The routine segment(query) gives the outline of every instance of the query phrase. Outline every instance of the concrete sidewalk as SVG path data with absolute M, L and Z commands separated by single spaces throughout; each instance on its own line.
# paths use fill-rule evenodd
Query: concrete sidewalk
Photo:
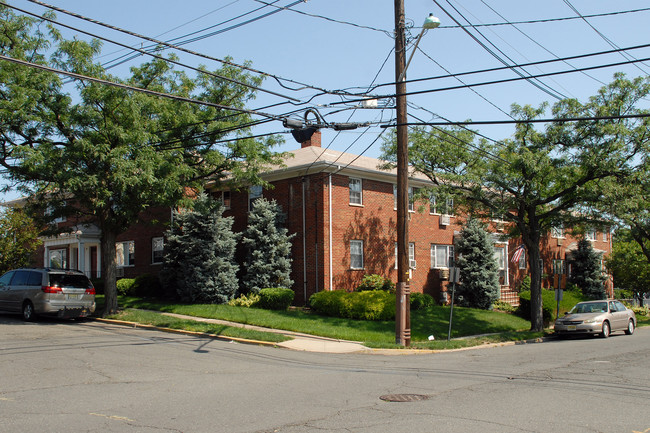
M 222 325 L 285 335 L 292 339 L 287 341 L 278 343 L 242 339 L 230 337 L 214 337 L 245 343 L 281 347 L 294 350 L 303 351 L 327 353 L 360 353 L 373 351 L 358 342 L 341 340 L 290 331 L 274 329 L 216 319 L 211 319 L 172 313 L 156 312 L 160 314 L 180 319 Z M 158 328 L 153 326 L 143 325 L 131 322 L 107 319 L 95 319 L 104 322 L 122 324 L 130 326 L 146 328 L 156 328 L 164 331 L 185 333 L 192 334 L 196 333 L 177 330 Z
M 247 329 L 280 334 L 284 335 L 293 339 L 288 341 L 279 343 L 273 343 L 273 345 L 295 350 L 315 352 L 338 353 L 349 353 L 371 351 L 360 343 L 317 336 L 290 331 L 274 329 L 215 319 L 209 319 L 171 313 L 160 313 L 162 314 L 181 319 L 218 324 Z

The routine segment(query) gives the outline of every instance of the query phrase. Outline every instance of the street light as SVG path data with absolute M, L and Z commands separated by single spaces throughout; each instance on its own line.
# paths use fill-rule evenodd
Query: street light
M 403 346 L 410 346 L 410 291 L 409 284 L 408 225 L 408 142 L 406 91 L 405 75 L 408 65 L 405 60 L 406 49 L 404 0 L 395 0 L 395 66 L 396 88 L 396 111 L 397 169 L 397 262 L 398 274 L 396 296 L 396 343 Z M 440 25 L 439 19 L 430 14 L 425 21 L 410 58 L 409 64 L 421 38 L 427 29 L 433 29 Z

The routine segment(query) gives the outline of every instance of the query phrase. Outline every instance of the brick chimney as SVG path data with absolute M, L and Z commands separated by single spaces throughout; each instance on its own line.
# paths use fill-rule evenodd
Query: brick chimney
M 301 148 L 310 147 L 310 146 L 317 147 L 321 147 L 321 134 L 320 130 L 317 130 L 311 137 L 310 139 L 302 143 L 301 144 Z

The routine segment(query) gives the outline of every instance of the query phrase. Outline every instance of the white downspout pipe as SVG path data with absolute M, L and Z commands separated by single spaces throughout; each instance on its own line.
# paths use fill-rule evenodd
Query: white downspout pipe
M 332 291 L 333 289 L 333 277 L 332 273 L 333 269 L 332 262 L 333 258 L 332 235 L 332 175 L 333 174 L 329 173 L 328 198 L 328 208 L 329 231 L 329 246 L 328 250 L 329 254 L 329 290 Z

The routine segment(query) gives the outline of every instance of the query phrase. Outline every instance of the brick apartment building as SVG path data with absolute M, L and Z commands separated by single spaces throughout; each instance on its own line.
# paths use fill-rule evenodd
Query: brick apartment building
M 258 196 L 276 200 L 286 214 L 289 233 L 294 233 L 292 277 L 296 294 L 295 305 L 304 305 L 312 294 L 322 290 L 353 289 L 366 274 L 381 274 L 396 281 L 396 170 L 379 170 L 380 160 L 322 148 L 320 144 L 320 131 L 316 133 L 286 160 L 286 166 L 271 169 L 263 176 L 274 188 L 251 187 L 248 191 L 212 191 L 215 197 L 222 199 L 226 207 L 225 215 L 235 217 L 233 230 L 240 233 L 246 228 L 248 209 Z M 409 252 L 411 268 L 410 291 L 428 293 L 441 303 L 448 302 L 448 276 L 449 258 L 454 256 L 454 240 L 461 229 L 463 218 L 453 214 L 453 203 L 445 200 L 441 203 L 433 197 L 430 201 L 411 203 L 409 215 Z M 163 234 L 171 217 L 171 209 L 157 209 L 142 215 L 141 221 L 118 237 L 118 275 L 130 277 L 145 273 L 157 273 L 161 267 L 164 242 Z M 76 226 L 72 233 L 44 239 L 43 263 L 80 269 L 96 277 L 101 267 L 98 230 L 94 225 Z M 493 221 L 492 228 L 496 256 L 500 265 L 501 299 L 518 304 L 517 288 L 528 271 L 525 253 L 513 264 L 512 257 L 520 242 L 503 236 L 503 222 Z M 566 258 L 576 247 L 578 241 L 557 228 L 546 239 L 542 249 L 545 287 L 553 287 L 556 282 L 565 283 L 567 273 Z M 611 252 L 611 237 L 609 233 L 589 232 L 594 248 L 606 256 Z M 409 180 L 409 190 L 433 186 L 425 177 L 415 174 Z M 612 289 L 611 277 L 608 282 L 608 291 Z

